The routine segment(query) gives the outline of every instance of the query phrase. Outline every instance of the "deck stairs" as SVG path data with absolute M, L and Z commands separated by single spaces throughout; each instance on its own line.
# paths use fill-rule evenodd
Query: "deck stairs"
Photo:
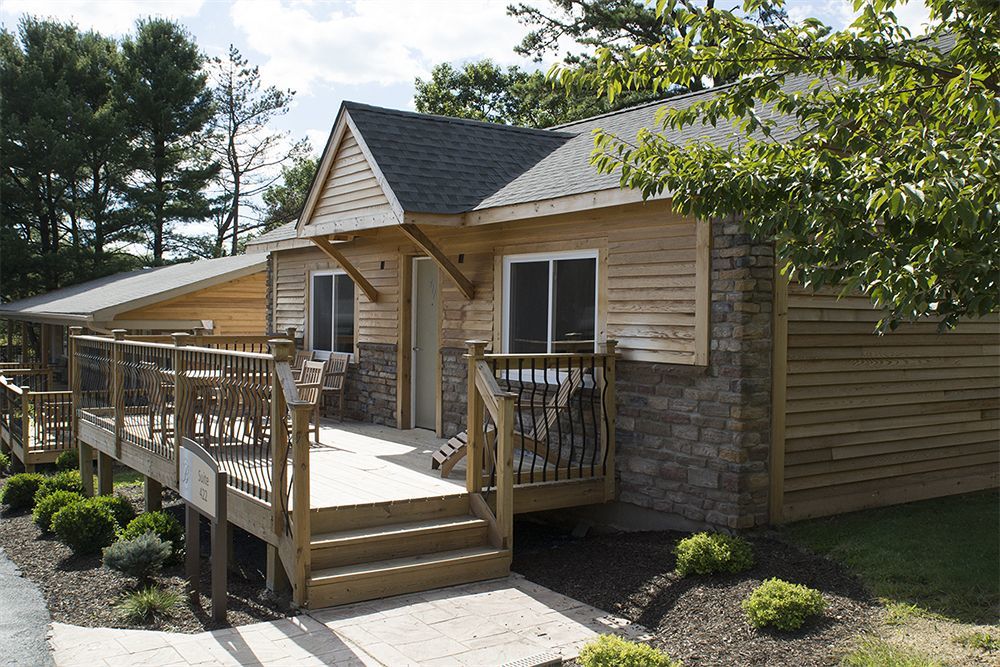
M 470 510 L 469 495 L 460 495 L 316 510 L 312 511 L 311 574 L 308 585 L 309 607 L 313 609 L 501 577 L 509 573 L 511 551 L 492 545 L 489 533 L 489 522 L 474 515 Z

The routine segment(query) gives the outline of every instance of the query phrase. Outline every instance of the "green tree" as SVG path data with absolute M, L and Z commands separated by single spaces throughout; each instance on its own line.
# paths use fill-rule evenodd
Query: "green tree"
M 273 119 L 288 112 L 295 91 L 280 89 L 274 86 L 262 88 L 259 68 L 250 65 L 235 46 L 230 45 L 227 58 L 213 60 L 215 112 L 213 134 L 210 144 L 216 157 L 222 166 L 218 181 L 222 191 L 214 217 L 216 229 L 213 250 L 214 257 L 223 255 L 228 242 L 231 255 L 240 251 L 240 234 L 251 233 L 264 225 L 253 202 L 282 176 L 280 168 L 291 161 L 303 158 L 307 154 L 308 144 L 304 140 L 287 145 L 287 133 L 274 132 L 270 125 Z
M 809 286 L 837 285 L 845 291 L 862 290 L 884 313 L 884 326 L 925 316 L 940 317 L 943 326 L 954 326 L 960 317 L 981 315 L 998 310 L 1000 258 L 1000 5 L 976 0 L 927 0 L 932 20 L 927 37 L 913 38 L 894 15 L 898 0 L 855 0 L 859 16 L 846 30 L 836 31 L 812 19 L 770 30 L 731 11 L 697 8 L 662 0 L 657 7 L 664 20 L 685 26 L 688 34 L 632 52 L 601 48 L 594 68 L 567 68 L 558 73 L 563 85 L 596 87 L 610 99 L 629 89 L 665 88 L 696 78 L 734 82 L 687 105 L 663 108 L 661 125 L 624 138 L 598 131 L 593 162 L 602 172 L 620 170 L 622 184 L 650 194 L 670 193 L 677 211 L 703 219 L 736 215 L 757 238 L 773 239 L 782 270 Z M 701 138 L 703 124 L 733 129 L 727 140 Z M 779 2 L 746 0 L 744 13 L 781 7 Z
M 162 19 L 153 18 L 138 21 L 136 36 L 127 38 L 123 44 L 123 91 L 135 137 L 133 161 L 134 171 L 128 194 L 130 213 L 149 230 L 153 264 L 161 264 L 172 242 L 173 229 L 176 223 L 207 219 L 211 211 L 206 189 L 220 169 L 205 145 L 207 129 L 214 113 L 211 91 L 208 86 L 204 58 L 188 33 L 176 23 Z
M 289 165 L 282 167 L 279 181 L 266 188 L 262 195 L 264 206 L 262 221 L 262 231 L 269 231 L 283 224 L 296 220 L 299 216 L 318 167 L 318 159 L 311 157 L 311 148 L 307 148 L 306 154 L 297 158 Z

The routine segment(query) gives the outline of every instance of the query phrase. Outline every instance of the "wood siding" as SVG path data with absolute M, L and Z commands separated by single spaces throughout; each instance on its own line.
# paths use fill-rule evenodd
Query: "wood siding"
M 122 321 L 149 320 L 211 320 L 214 326 L 213 333 L 220 335 L 262 335 L 266 333 L 266 275 L 264 270 L 251 275 L 160 302 L 152 305 L 121 313 L 115 319 Z
M 708 313 L 707 290 L 696 291 L 696 266 L 708 286 L 708 246 L 698 249 L 700 239 L 693 222 L 674 215 L 667 204 L 656 202 L 578 214 L 545 217 L 525 221 L 460 228 L 427 225 L 420 227 L 474 285 L 475 299 L 467 300 L 453 282 L 442 276 L 442 347 L 461 347 L 471 338 L 499 341 L 500 299 L 495 297 L 500 286 L 500 263 L 504 255 L 540 252 L 591 249 L 599 251 L 600 318 L 598 336 L 618 339 L 624 359 L 690 364 L 707 354 L 707 331 L 699 347 L 695 335 L 705 327 L 696 321 L 696 300 Z M 399 230 L 389 226 L 337 246 L 380 292 L 377 304 L 358 296 L 358 341 L 397 344 L 400 330 L 399 265 L 404 258 L 420 253 Z M 275 326 L 280 330 L 288 326 L 305 327 L 308 310 L 308 276 L 311 271 L 336 268 L 333 262 L 316 249 L 279 251 L 276 256 L 275 303 Z
M 872 333 L 878 317 L 866 298 L 811 294 L 794 285 L 787 296 L 787 371 L 785 377 L 783 500 L 781 518 L 787 521 L 997 486 L 997 465 L 1000 460 L 1000 323 L 996 318 L 962 323 L 955 331 L 939 334 L 935 322 L 909 324 L 881 337 Z
M 391 212 L 390 204 L 360 146 L 350 131 L 346 130 L 334 158 L 325 184 L 308 224 L 318 224 L 342 218 L 367 216 Z

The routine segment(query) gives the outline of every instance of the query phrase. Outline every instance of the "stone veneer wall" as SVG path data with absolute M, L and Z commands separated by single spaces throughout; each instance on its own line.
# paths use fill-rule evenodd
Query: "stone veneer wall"
M 773 249 L 769 244 L 755 244 L 734 222 L 713 223 L 711 339 L 709 366 L 701 367 L 620 361 L 617 369 L 618 397 L 617 463 L 620 501 L 679 516 L 690 521 L 730 528 L 746 528 L 767 523 L 770 436 Z
M 391 426 L 396 426 L 396 382 L 397 346 L 393 344 L 359 343 L 356 363 L 349 364 L 345 385 L 347 392 L 345 407 L 346 416 L 351 419 Z
M 467 411 L 466 397 L 467 393 L 467 364 L 464 356 L 468 350 L 462 348 L 443 348 L 441 352 L 442 374 L 442 420 L 444 436 L 449 438 L 466 429 Z

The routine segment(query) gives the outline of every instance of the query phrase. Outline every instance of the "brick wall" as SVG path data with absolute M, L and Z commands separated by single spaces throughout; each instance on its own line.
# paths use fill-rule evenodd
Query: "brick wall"
M 681 516 L 686 520 L 731 528 L 744 528 L 767 523 L 768 461 L 770 439 L 771 341 L 773 254 L 770 245 L 756 244 L 732 222 L 718 222 L 713 225 L 711 343 L 709 366 L 701 367 L 621 361 L 618 367 L 618 423 L 617 442 L 620 501 Z

